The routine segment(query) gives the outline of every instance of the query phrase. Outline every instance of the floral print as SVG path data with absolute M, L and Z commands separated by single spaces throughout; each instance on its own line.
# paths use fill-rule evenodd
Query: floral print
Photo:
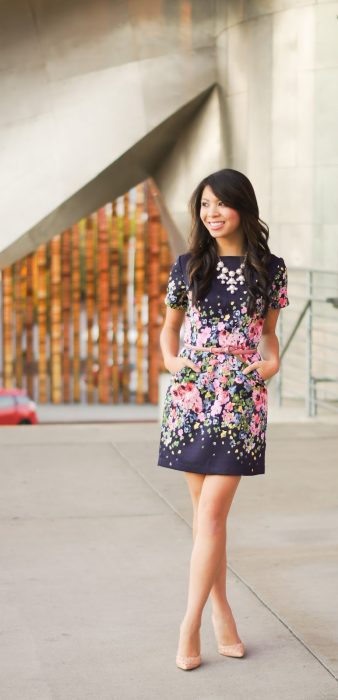
M 247 311 L 247 290 L 244 284 L 233 294 L 229 293 L 217 278 L 217 269 L 207 297 L 196 305 L 192 304 L 186 269 L 189 253 L 178 257 L 171 268 L 165 300 L 166 305 L 172 308 L 185 310 L 184 343 L 200 346 L 213 346 L 224 347 L 224 353 L 191 349 L 184 345 L 178 355 L 190 358 L 199 368 L 198 372 L 185 366 L 172 376 L 165 397 L 159 451 L 158 465 L 198 473 L 250 475 L 265 473 L 265 460 L 267 413 L 267 387 L 258 370 L 253 370 L 246 375 L 242 372 L 247 365 L 262 358 L 257 348 L 261 337 L 264 320 L 262 316 L 263 298 L 257 299 L 255 313 L 250 317 Z M 270 279 L 269 304 L 270 308 L 283 308 L 289 304 L 287 293 L 287 269 L 283 259 L 271 254 L 269 266 Z M 253 354 L 247 356 L 231 354 L 227 349 L 228 344 L 253 349 Z M 230 269 L 237 269 L 240 260 L 239 256 L 221 256 Z

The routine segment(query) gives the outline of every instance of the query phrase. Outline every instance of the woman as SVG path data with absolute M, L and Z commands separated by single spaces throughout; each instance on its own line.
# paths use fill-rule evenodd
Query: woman
M 287 306 L 287 269 L 283 259 L 271 253 L 268 244 L 269 228 L 260 218 L 255 192 L 248 178 L 237 170 L 223 169 L 204 178 L 194 191 L 190 203 L 193 222 L 188 252 L 177 257 L 171 269 L 165 301 L 168 308 L 160 339 L 165 366 L 172 375 L 165 399 L 160 441 L 158 465 L 184 471 L 193 503 L 193 539 L 186 613 L 181 623 L 176 665 L 186 671 L 201 665 L 200 628 L 203 609 L 210 592 L 212 603 L 212 617 L 219 654 L 242 657 L 245 652 L 226 594 L 226 520 L 241 476 L 265 474 L 265 446 L 267 415 L 267 380 L 279 371 L 279 348 L 276 326 L 280 308 Z M 180 329 L 185 318 L 184 345 L 179 353 Z

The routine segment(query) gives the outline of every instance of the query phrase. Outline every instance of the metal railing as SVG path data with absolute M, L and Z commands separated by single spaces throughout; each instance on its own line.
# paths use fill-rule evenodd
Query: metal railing
M 276 377 L 276 393 L 279 406 L 292 402 L 303 403 L 307 416 L 316 416 L 320 410 L 338 413 L 338 272 L 296 267 L 288 268 L 288 287 L 290 306 L 279 314 L 278 333 L 280 344 L 280 370 Z

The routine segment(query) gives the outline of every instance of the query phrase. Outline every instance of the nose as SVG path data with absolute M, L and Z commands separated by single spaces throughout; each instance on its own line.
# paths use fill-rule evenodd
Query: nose
M 215 216 L 215 214 L 218 218 L 219 214 L 216 202 L 215 204 L 213 204 L 211 203 L 209 210 L 209 216 Z

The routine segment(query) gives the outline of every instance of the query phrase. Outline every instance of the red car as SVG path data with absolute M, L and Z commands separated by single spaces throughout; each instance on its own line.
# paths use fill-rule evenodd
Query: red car
M 26 394 L 25 390 L 19 389 L 0 389 L 0 425 L 13 425 L 34 424 L 38 423 L 38 419 L 36 411 L 36 404 Z

